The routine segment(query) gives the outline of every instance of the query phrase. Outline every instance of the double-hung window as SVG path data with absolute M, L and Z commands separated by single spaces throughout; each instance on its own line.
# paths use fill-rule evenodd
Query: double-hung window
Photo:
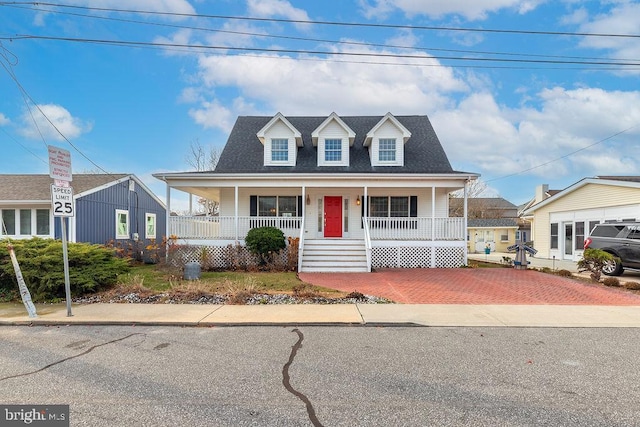
M 338 162 L 342 161 L 342 139 L 325 139 L 325 162 Z
M 558 232 L 559 228 L 558 227 L 558 223 L 551 223 L 550 226 L 550 248 L 553 249 L 558 249 L 558 245 L 559 241 L 558 236 Z
M 271 160 L 275 162 L 284 162 L 288 161 L 288 139 L 284 138 L 271 139 Z
M 379 141 L 379 162 L 396 162 L 396 139 L 390 138 L 381 138 Z
M 121 210 L 117 209 L 116 212 L 116 239 L 129 239 L 129 212 L 125 210 Z
M 146 213 L 145 216 L 145 238 L 150 239 L 155 239 L 156 237 L 156 214 L 154 213 Z

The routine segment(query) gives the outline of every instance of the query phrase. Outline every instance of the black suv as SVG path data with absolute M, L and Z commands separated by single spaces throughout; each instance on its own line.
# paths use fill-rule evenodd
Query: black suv
M 617 276 L 621 274 L 625 268 L 629 269 L 640 270 L 640 222 L 622 222 L 620 223 L 605 223 L 597 224 L 592 231 L 590 236 L 585 241 L 584 248 L 600 249 L 613 255 L 619 258 L 621 262 L 614 261 L 605 266 L 602 271 L 606 275 L 613 276 Z

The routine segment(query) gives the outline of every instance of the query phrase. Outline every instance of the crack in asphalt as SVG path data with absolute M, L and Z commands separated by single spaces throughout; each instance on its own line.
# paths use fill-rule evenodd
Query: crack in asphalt
M 75 358 L 85 355 L 97 348 L 118 342 L 137 335 L 146 335 L 142 333 L 134 333 L 123 337 L 90 347 L 83 352 L 76 355 L 70 356 L 49 364 L 41 368 L 34 371 L 9 376 L 0 378 L 0 381 L 32 375 L 41 372 L 50 368 L 54 366 Z
M 296 333 L 298 336 L 298 341 L 292 346 L 292 350 L 288 361 L 284 366 L 282 371 L 283 375 L 283 385 L 288 391 L 305 403 L 306 409 L 310 420 L 314 427 L 323 427 L 316 415 L 314 408 L 310 400 L 302 393 L 296 390 L 291 386 L 290 381 L 289 368 L 293 362 L 298 350 L 302 347 L 302 341 L 304 340 L 304 336 L 302 332 L 296 328 L 291 331 Z

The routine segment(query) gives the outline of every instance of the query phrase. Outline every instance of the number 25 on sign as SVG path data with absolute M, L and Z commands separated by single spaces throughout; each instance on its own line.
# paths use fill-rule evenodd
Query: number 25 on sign
M 54 217 L 74 217 L 73 190 L 71 187 L 61 187 L 54 185 L 51 186 L 52 203 L 53 213 Z

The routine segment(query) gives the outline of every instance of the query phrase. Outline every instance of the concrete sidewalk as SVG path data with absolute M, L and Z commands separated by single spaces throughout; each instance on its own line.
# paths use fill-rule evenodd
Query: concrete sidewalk
M 154 325 L 195 327 L 253 325 L 286 325 L 403 326 L 407 325 L 449 327 L 461 326 L 474 327 L 613 327 L 640 328 L 640 306 L 581 306 L 559 305 L 468 305 L 446 304 L 378 304 L 292 305 L 208 305 L 186 304 L 92 304 L 74 305 L 72 309 L 73 317 L 67 317 L 66 305 L 36 305 L 38 317 L 33 319 L 29 318 L 22 304 L 1 304 L 0 309 L 0 325 Z

